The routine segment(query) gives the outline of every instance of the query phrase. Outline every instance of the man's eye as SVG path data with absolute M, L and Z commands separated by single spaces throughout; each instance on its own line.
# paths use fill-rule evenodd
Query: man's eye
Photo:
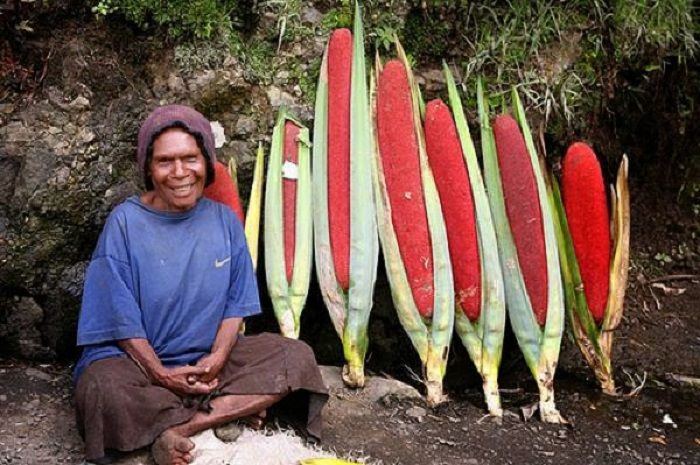
M 198 159 L 198 157 L 196 156 L 189 156 L 191 157 L 187 157 L 186 160 L 187 163 L 193 163 L 197 161 Z

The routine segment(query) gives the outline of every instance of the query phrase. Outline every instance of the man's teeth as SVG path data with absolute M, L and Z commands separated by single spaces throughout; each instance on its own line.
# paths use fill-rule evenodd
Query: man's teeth
M 190 190 L 190 189 L 192 185 L 191 184 L 183 186 L 174 188 L 172 189 L 177 193 L 184 193 Z

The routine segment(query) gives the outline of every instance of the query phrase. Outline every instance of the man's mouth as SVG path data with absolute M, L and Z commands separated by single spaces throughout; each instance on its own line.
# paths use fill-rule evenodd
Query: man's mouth
M 183 185 L 183 186 L 171 187 L 171 189 L 176 195 L 180 196 L 184 196 L 189 194 L 193 187 L 194 183 L 190 183 L 190 184 Z

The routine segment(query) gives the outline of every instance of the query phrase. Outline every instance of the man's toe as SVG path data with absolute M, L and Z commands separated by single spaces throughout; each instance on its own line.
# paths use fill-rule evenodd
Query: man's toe
M 192 441 L 185 437 L 179 437 L 176 441 L 174 445 L 174 446 L 177 451 L 186 453 L 190 451 L 194 448 L 194 444 Z

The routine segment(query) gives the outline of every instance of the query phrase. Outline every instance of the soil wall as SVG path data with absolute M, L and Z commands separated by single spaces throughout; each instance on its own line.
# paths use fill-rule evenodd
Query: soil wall
M 262 12 L 246 34 L 247 54 L 217 47 L 216 43 L 184 48 L 158 34 L 145 33 L 120 20 L 97 20 L 80 2 L 66 2 L 69 6 L 22 11 L 32 22 L 33 31 L 22 31 L 12 17 L 21 13 L 6 8 L 0 36 L 0 58 L 6 67 L 0 74 L 0 318 L 0 354 L 40 360 L 75 357 L 74 337 L 84 272 L 106 216 L 114 206 L 140 189 L 133 163 L 138 125 L 152 108 L 163 103 L 187 103 L 223 125 L 227 139 L 218 158 L 237 160 L 242 196 L 247 200 L 254 153 L 259 142 L 269 145 L 271 130 L 278 108 L 286 105 L 311 127 L 313 91 L 329 18 L 337 4 L 321 1 L 304 3 L 294 19 L 300 30 L 279 40 L 282 13 Z M 588 138 L 601 153 L 611 176 L 623 151 L 631 155 L 632 199 L 642 190 L 652 191 L 645 197 L 668 199 L 674 206 L 661 203 L 650 207 L 634 202 L 634 223 L 648 215 L 663 223 L 673 214 L 675 236 L 646 237 L 645 228 L 637 226 L 642 241 L 634 243 L 632 263 L 648 271 L 660 252 L 672 258 L 664 270 L 697 270 L 698 160 L 698 63 L 674 64 L 652 75 L 620 67 L 598 95 L 602 100 L 585 114 L 587 125 L 578 125 L 579 132 L 553 115 L 545 132 L 552 161 L 573 138 Z M 394 316 L 386 281 L 380 271 L 371 335 L 372 366 L 415 362 L 408 342 Z M 314 282 L 302 326 L 302 337 L 323 349 L 324 362 L 338 361 L 342 355 Z M 418 76 L 428 98 L 443 94 L 439 57 L 413 35 L 406 38 L 418 58 Z M 419 24 L 426 11 L 411 9 L 411 2 L 392 2 L 397 31 L 410 20 Z M 251 330 L 275 329 L 268 301 L 265 317 L 251 322 Z M 460 50 L 454 38 L 436 51 L 459 63 Z M 258 43 L 265 44 L 273 53 L 253 53 Z M 532 108 L 533 120 L 545 119 L 539 108 Z M 632 97 L 624 89 L 642 89 Z M 260 275 L 261 292 L 265 296 L 264 279 Z M 472 120 L 476 108 L 468 107 Z M 382 39 L 374 30 L 374 41 Z

